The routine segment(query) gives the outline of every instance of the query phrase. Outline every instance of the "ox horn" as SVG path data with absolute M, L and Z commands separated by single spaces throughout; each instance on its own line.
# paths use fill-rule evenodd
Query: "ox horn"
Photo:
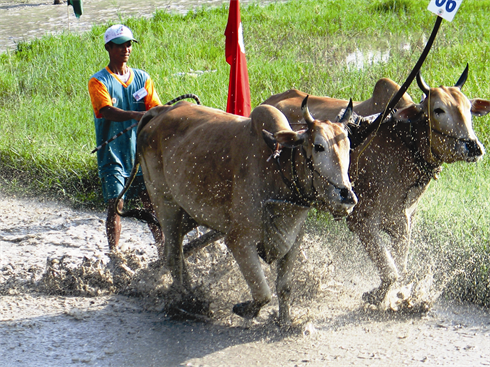
M 422 78 L 420 70 L 417 73 L 416 77 L 417 83 L 419 87 L 426 96 L 428 96 L 429 95 L 430 87 L 431 86 L 427 85 L 423 78 Z
M 460 89 L 463 87 L 467 79 L 468 75 L 468 71 L 469 67 L 468 62 L 466 66 L 466 67 L 459 79 L 454 86 Z
M 308 126 L 309 129 L 312 124 L 313 124 L 314 120 L 314 119 L 310 113 L 308 106 L 308 99 L 309 95 L 307 95 L 303 100 L 301 107 L 302 114 L 304 119 Z
M 353 111 L 353 102 L 351 97 L 348 104 L 348 105 L 345 110 L 342 117 L 340 118 L 339 123 L 341 123 L 345 125 L 350 121 Z

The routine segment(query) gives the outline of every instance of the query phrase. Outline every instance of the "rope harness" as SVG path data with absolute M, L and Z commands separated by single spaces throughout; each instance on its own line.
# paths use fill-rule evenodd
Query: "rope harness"
M 430 180 L 433 179 L 437 180 L 440 173 L 442 171 L 442 167 L 440 163 L 435 163 L 439 161 L 435 156 L 432 150 L 431 132 L 434 131 L 442 135 L 447 135 L 439 131 L 433 129 L 431 125 L 430 120 L 427 114 L 423 114 L 415 127 L 411 123 L 408 130 L 400 129 L 398 130 L 398 134 L 407 147 L 410 151 L 414 159 L 415 164 L 421 172 L 422 176 L 416 185 L 420 187 L 427 185 Z M 429 126 L 429 149 L 430 155 L 433 161 L 431 163 L 425 159 L 419 147 L 418 140 L 416 136 L 415 131 L 421 124 L 427 122 Z
M 314 174 L 317 174 L 320 179 L 325 182 L 334 187 L 335 189 L 340 190 L 335 184 L 323 176 L 315 169 L 314 164 L 311 158 L 307 156 L 306 151 L 302 145 L 301 147 L 302 153 L 305 158 L 305 165 L 310 173 L 309 177 L 311 177 L 311 193 L 310 195 L 306 193 L 305 188 L 300 185 L 300 179 L 296 167 L 296 159 L 298 148 L 291 148 L 291 155 L 289 160 L 291 165 L 291 179 L 287 178 L 280 160 L 280 156 L 282 152 L 282 148 L 278 143 L 272 153 L 272 154 L 267 161 L 273 158 L 280 173 L 282 179 L 285 184 L 294 195 L 292 202 L 298 205 L 311 207 L 317 200 L 318 192 L 314 185 Z

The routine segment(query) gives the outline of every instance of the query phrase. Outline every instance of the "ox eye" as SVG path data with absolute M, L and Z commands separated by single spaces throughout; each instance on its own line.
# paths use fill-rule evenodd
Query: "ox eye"
M 315 144 L 314 147 L 315 151 L 317 152 L 321 152 L 325 151 L 325 149 L 323 145 L 319 144 Z
M 434 111 L 435 114 L 439 115 L 444 113 L 444 110 L 440 108 L 436 108 Z

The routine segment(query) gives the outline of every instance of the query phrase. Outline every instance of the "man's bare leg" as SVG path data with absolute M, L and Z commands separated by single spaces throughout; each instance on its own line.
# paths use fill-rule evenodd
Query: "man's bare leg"
M 112 199 L 108 201 L 108 208 L 106 224 L 106 232 L 109 245 L 110 252 L 117 251 L 121 232 L 121 219 L 119 215 L 115 212 L 114 206 L 116 199 Z M 122 211 L 124 203 L 124 199 L 121 199 L 118 204 L 118 209 Z

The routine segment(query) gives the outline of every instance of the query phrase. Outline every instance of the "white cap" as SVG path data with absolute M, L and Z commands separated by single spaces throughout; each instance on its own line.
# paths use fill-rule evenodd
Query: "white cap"
M 107 29 L 104 35 L 104 43 L 106 44 L 111 41 L 116 44 L 122 44 L 128 41 L 139 42 L 134 39 L 131 31 L 128 27 L 118 24 L 120 25 L 113 25 Z

